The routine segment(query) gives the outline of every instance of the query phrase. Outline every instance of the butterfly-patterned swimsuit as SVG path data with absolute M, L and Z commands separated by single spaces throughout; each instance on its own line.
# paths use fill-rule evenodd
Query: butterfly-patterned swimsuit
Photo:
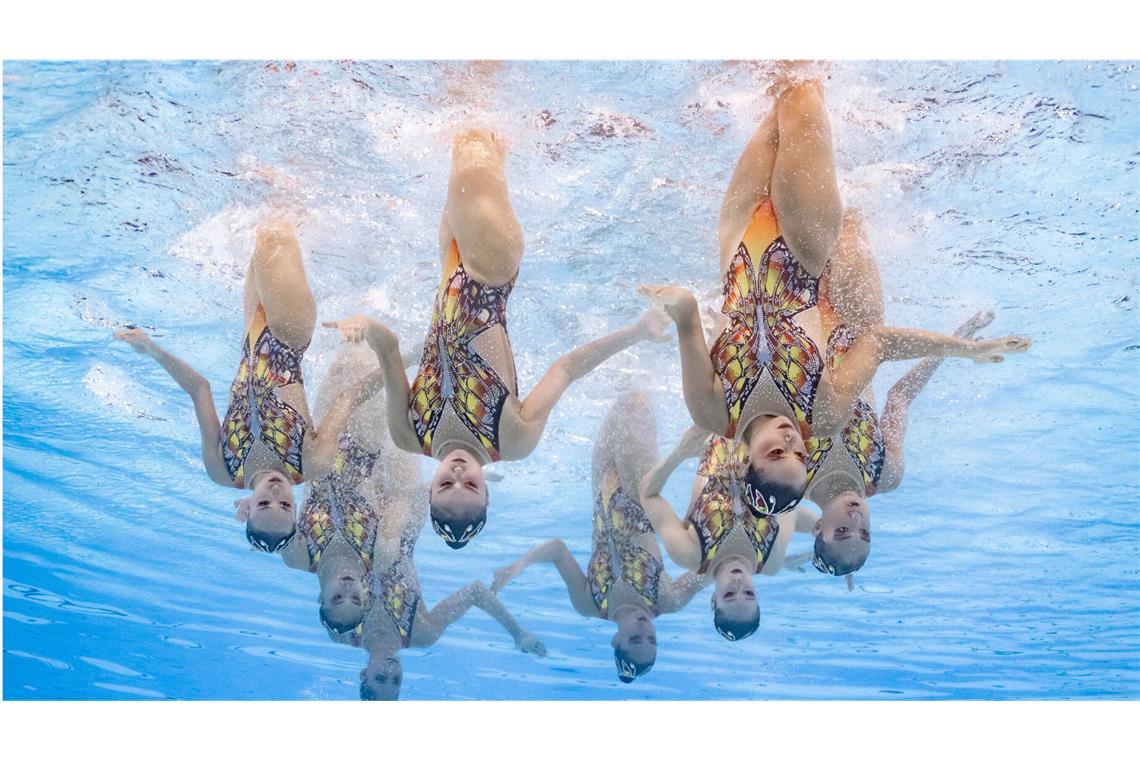
M 770 199 L 766 199 L 755 211 L 725 275 L 723 313 L 729 320 L 710 352 L 713 364 L 722 383 L 730 419 L 725 435 L 731 439 L 742 434 L 753 419 L 764 414 L 783 415 L 797 422 L 804 438 L 809 437 L 813 403 L 825 368 L 820 349 L 823 334 L 817 307 L 819 279 L 807 273 L 791 253 L 782 236 Z
M 741 550 L 754 557 L 754 573 L 759 573 L 763 568 L 777 536 L 778 526 L 775 516 L 759 516 L 745 506 L 741 491 L 746 463 L 747 448 L 743 445 L 726 438 L 713 435 L 698 465 L 697 475 L 706 477 L 707 481 L 688 511 L 685 520 L 692 524 L 697 533 L 702 555 L 699 573 L 706 573 L 721 550 Z
M 410 646 L 413 625 L 421 598 L 418 575 L 412 558 L 418 533 L 409 532 L 400 537 L 399 550 L 395 559 L 385 567 L 374 567 L 370 575 L 370 606 L 379 605 L 400 635 L 402 647 Z
M 296 484 L 302 483 L 302 452 L 306 432 L 311 425 L 304 396 L 301 363 L 306 347 L 294 349 L 275 338 L 267 324 L 264 308 L 259 304 L 253 320 L 243 342 L 241 363 L 231 387 L 230 402 L 222 424 L 220 445 L 224 462 L 235 487 L 243 488 L 254 474 L 267 469 L 282 472 Z
M 830 437 L 805 437 L 805 446 L 808 454 L 806 498 L 810 498 L 814 488 L 836 477 L 844 478 L 852 489 L 865 496 L 874 496 L 881 478 L 886 456 L 885 441 L 873 403 L 869 386 L 855 402 L 846 425 L 838 435 Z M 833 371 L 842 361 L 853 340 L 851 334 L 843 324 L 839 324 L 831 331 L 826 352 L 828 369 Z
M 638 544 L 637 539 L 648 534 L 655 541 L 652 527 L 640 503 L 621 488 L 617 473 L 611 470 L 602 478 L 602 485 L 595 497 L 592 541 L 593 549 L 587 570 L 587 581 L 596 606 L 604 618 L 608 618 L 611 600 L 618 585 L 626 584 L 653 617 L 658 614 L 659 585 L 663 570 L 661 559 Z
M 365 450 L 345 431 L 338 440 L 338 447 L 332 471 L 326 476 L 310 483 L 309 492 L 298 522 L 298 529 L 307 543 L 311 572 L 315 572 L 322 555 L 335 534 L 339 532 L 361 559 L 367 572 L 371 567 L 379 520 L 375 512 L 360 491 L 361 484 L 369 477 L 378 458 L 378 453 Z
M 468 275 L 461 261 L 457 244 L 453 239 L 446 259 L 445 274 L 436 298 L 431 325 L 426 339 L 420 368 L 411 389 L 410 418 L 425 455 L 435 456 L 447 442 L 460 441 L 485 454 L 488 461 L 500 460 L 499 423 L 507 397 L 517 394 L 517 383 L 513 356 L 506 330 L 506 304 L 515 280 L 498 287 L 485 286 Z

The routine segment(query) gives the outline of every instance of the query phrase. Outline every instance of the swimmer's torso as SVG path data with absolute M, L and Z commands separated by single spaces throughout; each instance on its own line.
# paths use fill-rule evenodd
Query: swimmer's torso
M 413 554 L 418 533 L 406 530 L 399 538 L 394 551 L 384 552 L 383 560 L 379 555 L 369 576 L 370 590 L 369 604 L 373 621 L 398 633 L 403 648 L 410 645 L 415 618 L 421 601 L 421 594 L 418 576 L 413 560 Z
M 835 493 L 849 489 L 865 496 L 874 496 L 881 478 L 886 458 L 885 440 L 875 411 L 865 398 L 861 397 L 855 401 L 850 417 L 840 434 L 825 438 L 812 437 L 804 440 L 808 455 L 807 468 L 808 483 L 805 497 L 811 499 L 815 491 Z M 833 488 L 836 479 L 843 484 Z
M 295 485 L 304 481 L 302 455 L 306 435 L 312 425 L 304 393 L 301 364 L 305 348 L 295 349 L 278 340 L 267 326 L 264 308 L 259 304 L 243 341 L 242 359 L 231 387 L 230 402 L 222 424 L 220 446 L 225 465 L 235 487 L 244 488 L 250 478 L 259 471 L 270 470 L 284 473 Z
M 854 403 L 844 428 L 836 435 L 828 437 L 805 437 L 805 446 L 808 454 L 806 498 L 812 498 L 813 492 L 837 493 L 849 489 L 865 496 L 874 495 L 881 479 L 886 457 L 886 444 L 878 417 L 874 410 L 874 395 L 869 385 Z M 826 353 L 826 364 L 829 371 L 834 371 L 842 362 L 855 338 L 824 299 L 821 304 L 824 325 L 829 329 Z
M 663 566 L 656 545 L 656 537 L 640 503 L 622 489 L 616 471 L 610 470 L 604 474 L 595 497 L 592 542 L 593 548 L 586 575 L 592 597 L 602 617 L 607 619 L 610 612 L 629 603 L 642 606 L 654 616 L 658 615 L 658 596 Z
M 434 306 L 432 321 L 425 343 L 420 368 L 411 388 L 410 418 L 425 455 L 436 456 L 450 443 L 461 442 L 493 461 L 500 459 L 499 427 L 504 406 L 511 395 L 517 396 L 517 381 L 513 356 L 506 328 L 506 304 L 515 280 L 498 287 L 485 286 L 470 276 L 462 265 L 457 244 L 453 240 L 446 256 L 443 277 Z
M 746 451 L 744 446 L 722 437 L 713 436 L 700 461 L 696 475 L 706 478 L 703 488 L 691 505 L 685 519 L 696 531 L 701 551 L 701 562 L 698 573 L 708 572 L 717 557 L 740 556 L 751 560 L 756 574 L 762 570 L 778 531 L 776 516 L 758 516 L 745 507 L 739 492 Z
M 712 347 L 711 357 L 725 393 L 729 422 L 725 435 L 731 438 L 741 434 L 758 415 L 782 415 L 797 422 L 805 439 L 809 436 L 813 404 L 825 370 L 822 352 L 824 334 L 818 310 L 819 278 L 813 277 L 799 264 L 783 240 L 771 201 L 767 199 L 756 209 L 724 276 L 724 300 L 721 311 L 728 321 Z
M 315 571 L 323 553 L 335 534 L 339 534 L 361 559 L 366 569 L 371 567 L 380 518 L 363 493 L 362 486 L 369 478 L 378 458 L 378 453 L 365 451 L 347 432 L 341 434 L 332 471 L 326 476 L 310 483 L 306 500 L 298 520 L 298 529 L 307 544 L 311 571 Z

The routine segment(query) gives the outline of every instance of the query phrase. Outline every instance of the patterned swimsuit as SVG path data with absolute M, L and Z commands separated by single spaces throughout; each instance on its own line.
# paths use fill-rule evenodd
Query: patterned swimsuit
M 303 393 L 301 363 L 306 347 L 295 350 L 275 338 L 267 324 L 264 308 L 259 304 L 253 321 L 244 339 L 241 362 L 231 387 L 230 402 L 221 427 L 221 450 L 224 462 L 235 487 L 245 488 L 247 477 L 264 468 L 255 466 L 248 472 L 246 465 L 254 461 L 279 470 L 297 484 L 302 483 L 302 451 L 308 424 L 305 414 L 281 399 L 278 391 L 293 384 Z
M 731 438 L 743 433 L 748 424 L 759 414 L 783 414 L 796 421 L 805 440 L 810 434 L 812 407 L 824 368 L 819 346 L 822 336 L 817 309 L 819 279 L 807 273 L 791 253 L 782 236 L 770 199 L 763 202 L 755 212 L 725 275 L 723 313 L 730 320 L 710 351 L 714 366 L 722 383 L 730 419 L 725 435 Z
M 741 530 L 755 552 L 754 572 L 759 573 L 763 568 L 777 536 L 778 526 L 775 516 L 760 516 L 745 508 L 740 492 L 740 485 L 746 465 L 747 448 L 726 438 L 713 436 L 698 466 L 698 475 L 708 478 L 705 485 L 691 506 L 685 520 L 692 524 L 697 533 L 702 555 L 699 573 L 706 573 L 715 559 L 720 549 L 737 527 Z
M 370 575 L 371 592 L 370 605 L 380 604 L 400 635 L 403 648 L 410 645 L 413 625 L 421 598 L 418 576 L 412 560 L 415 545 L 418 535 L 412 533 L 400 537 L 400 548 L 397 558 L 385 569 L 376 568 Z
M 379 453 L 366 451 L 346 432 L 341 434 L 333 469 L 328 475 L 311 483 L 309 494 L 298 521 L 298 529 L 306 540 L 310 561 L 310 571 L 315 572 L 322 555 L 335 533 L 339 532 L 360 557 L 366 570 L 371 569 L 374 544 L 378 527 L 377 515 L 360 492 L 360 485 L 369 477 Z
M 646 534 L 653 535 L 653 529 L 639 502 L 632 498 L 620 487 L 616 474 L 611 472 L 603 480 L 603 484 L 595 498 L 593 528 L 593 550 L 587 569 L 587 579 L 593 599 L 603 617 L 608 617 L 610 595 L 616 583 L 623 580 L 631 587 L 652 615 L 658 615 L 658 594 L 663 565 L 660 559 L 636 543 L 635 539 Z
M 462 426 L 457 432 L 478 450 L 484 451 L 492 462 L 500 459 L 499 423 L 506 400 L 511 395 L 517 395 L 517 383 L 506 328 L 506 304 L 515 280 L 498 287 L 485 286 L 468 275 L 461 262 L 456 242 L 452 241 L 448 254 L 448 274 L 442 282 L 435 303 L 431 325 L 426 339 L 420 368 L 411 389 L 410 418 L 425 455 L 432 456 L 436 448 L 447 441 L 435 441 L 437 429 L 449 408 Z M 490 360 L 479 353 L 473 345 L 477 338 L 490 332 L 497 324 L 502 326 L 502 338 L 497 357 Z
M 865 496 L 874 496 L 881 478 L 886 456 L 886 445 L 877 414 L 864 396 L 854 402 L 849 419 L 838 436 L 805 438 L 805 445 L 808 455 L 806 496 L 810 496 L 814 482 L 821 482 L 838 473 L 844 473 L 856 491 Z M 828 369 L 834 370 L 842 361 L 853 340 L 845 325 L 840 324 L 832 330 L 828 341 L 827 356 Z M 836 441 L 842 442 L 842 448 L 836 449 Z

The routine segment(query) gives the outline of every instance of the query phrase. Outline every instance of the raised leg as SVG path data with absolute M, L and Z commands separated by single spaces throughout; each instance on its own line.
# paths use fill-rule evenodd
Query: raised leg
M 493 286 L 505 284 L 517 273 L 523 250 L 523 233 L 510 203 L 505 173 L 506 147 L 495 134 L 485 129 L 473 129 L 462 133 L 455 138 L 453 149 L 453 162 L 446 205 L 440 227 L 441 256 L 445 258 L 453 238 L 457 243 L 465 269 L 480 282 Z
M 817 81 L 790 84 L 780 95 L 776 105 L 778 137 L 778 145 L 772 175 L 770 193 L 785 241 L 800 263 L 811 273 L 818 276 L 822 271 L 834 249 L 839 231 L 842 208 L 835 171 L 830 126 L 824 102 L 822 85 Z
M 247 324 L 252 315 L 249 309 L 252 300 L 255 309 L 258 302 L 263 306 L 270 329 L 279 340 L 294 348 L 301 348 L 309 343 L 315 323 L 316 308 L 314 299 L 307 282 L 300 248 L 292 226 L 285 222 L 269 222 L 260 226 L 257 231 L 254 253 L 247 273 L 246 296 Z

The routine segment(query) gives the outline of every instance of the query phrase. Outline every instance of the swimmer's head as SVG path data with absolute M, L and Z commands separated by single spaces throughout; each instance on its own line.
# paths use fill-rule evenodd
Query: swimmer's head
M 331 634 L 343 634 L 351 631 L 361 624 L 367 603 L 367 592 L 362 572 L 347 567 L 328 578 L 323 584 L 318 599 L 320 607 L 319 612 L 321 623 Z
M 799 503 L 807 484 L 806 449 L 798 427 L 785 416 L 759 417 L 749 425 L 745 432 L 744 441 L 748 451 L 748 467 L 745 477 L 745 501 L 749 509 L 759 515 L 777 514 L 791 510 Z
M 462 449 L 456 449 L 448 454 L 440 463 L 429 486 L 429 501 L 431 521 L 434 529 L 452 549 L 460 549 L 479 533 L 485 525 L 488 501 L 488 493 L 481 463 L 468 452 Z
M 635 608 L 626 608 L 617 612 L 614 619 L 619 626 L 611 641 L 618 677 L 623 683 L 629 683 L 650 670 L 655 662 L 657 651 L 657 644 L 655 626 L 652 618 L 643 610 Z
M 758 628 L 760 615 L 751 568 L 747 568 L 743 561 L 734 557 L 726 560 L 717 567 L 715 574 L 715 587 L 711 601 L 716 631 L 727 639 L 735 641 L 751 636 Z
M 360 673 L 360 699 L 367 701 L 391 701 L 399 699 L 403 676 L 402 666 L 397 650 L 370 652 L 368 664 Z
M 276 552 L 288 545 L 294 538 L 296 530 L 296 513 L 291 483 L 280 472 L 268 471 L 255 474 L 251 484 L 253 493 L 248 497 L 236 501 L 236 519 L 246 522 L 246 537 L 250 544 L 261 551 Z
M 866 499 L 854 491 L 839 492 L 824 508 L 822 516 L 812 528 L 815 539 L 813 554 L 813 565 L 822 572 L 838 576 L 847 575 L 861 568 L 869 555 L 871 534 L 870 514 Z

